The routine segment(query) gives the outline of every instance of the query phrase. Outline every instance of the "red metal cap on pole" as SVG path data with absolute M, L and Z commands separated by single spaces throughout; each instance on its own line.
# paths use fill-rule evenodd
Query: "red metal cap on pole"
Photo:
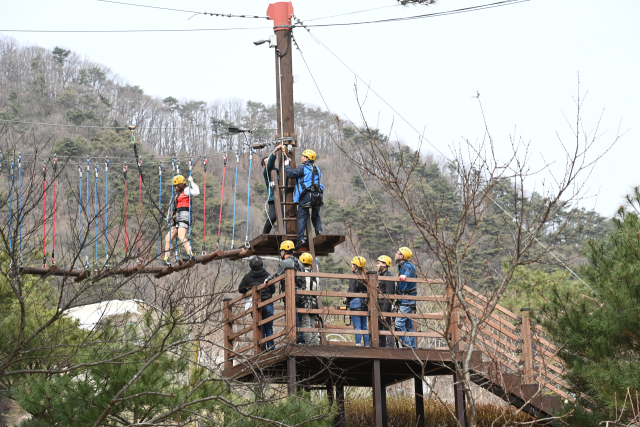
M 294 13 L 292 3 L 290 2 L 277 2 L 269 5 L 267 12 L 269 19 L 274 21 L 274 31 L 281 30 L 290 30 L 291 22 L 291 17 Z

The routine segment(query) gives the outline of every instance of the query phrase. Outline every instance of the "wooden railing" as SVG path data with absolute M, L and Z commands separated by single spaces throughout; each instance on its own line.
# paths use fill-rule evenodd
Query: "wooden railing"
M 543 329 L 530 321 L 528 309 L 523 309 L 521 317 L 498 304 L 488 313 L 489 302 L 485 296 L 465 286 L 462 293 L 465 304 L 460 304 L 450 288 L 446 288 L 441 280 L 405 279 L 417 284 L 418 296 L 380 294 L 378 287 L 379 281 L 400 282 L 400 277 L 379 276 L 374 271 L 360 276 L 350 274 L 310 273 L 287 270 L 284 274 L 239 296 L 224 301 L 224 351 L 225 369 L 231 369 L 235 364 L 262 353 L 262 345 L 273 340 L 276 348 L 296 343 L 297 334 L 307 332 L 318 333 L 322 345 L 350 346 L 356 344 L 352 338 L 355 334 L 370 335 L 370 347 L 378 347 L 381 337 L 392 335 L 396 337 L 417 337 L 418 347 L 446 350 L 448 339 L 456 349 L 463 350 L 468 343 L 472 320 L 478 327 L 478 337 L 474 346 L 483 353 L 483 360 L 498 367 L 501 372 L 522 375 L 522 384 L 537 384 L 565 398 L 572 399 L 564 390 L 566 384 L 561 377 L 565 367 L 557 356 L 558 348 L 545 338 Z M 314 291 L 299 290 L 295 288 L 296 277 L 310 277 L 345 281 L 356 278 L 367 284 L 367 293 L 354 293 L 322 290 Z M 368 298 L 368 311 L 345 310 L 322 304 L 322 298 L 333 298 L 339 301 L 345 298 Z M 406 332 L 379 330 L 378 320 L 380 316 L 394 320 L 401 317 L 413 319 L 415 332 Z M 378 300 L 416 300 L 416 313 L 380 312 Z M 310 329 L 296 326 L 297 314 L 317 314 L 323 320 Z M 317 296 L 319 309 L 296 308 L 296 296 Z M 285 281 L 285 290 L 261 302 L 261 289 Z M 367 330 L 358 330 L 342 321 L 348 316 L 367 316 Z M 273 320 L 273 335 L 262 338 L 260 326 Z M 274 305 L 274 315 L 263 320 L 260 310 L 269 303 Z M 253 302 L 250 307 L 245 308 L 245 299 L 251 297 Z M 477 323 L 481 317 L 486 317 L 485 321 Z M 331 339 L 339 336 L 342 340 Z

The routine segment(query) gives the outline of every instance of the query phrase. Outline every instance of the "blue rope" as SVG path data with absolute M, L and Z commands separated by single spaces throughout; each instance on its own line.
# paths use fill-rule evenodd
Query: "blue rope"
M 90 228 L 89 217 L 89 213 L 88 209 L 89 209 L 90 198 L 89 183 L 90 179 L 89 172 L 90 164 L 90 160 L 87 156 L 86 179 L 86 202 L 85 211 L 87 219 L 86 237 L 85 242 L 86 251 L 85 258 L 85 262 L 87 270 L 89 269 L 89 232 Z
M 98 215 L 98 186 L 97 188 L 99 167 L 96 162 L 95 169 L 95 176 L 94 199 L 94 217 L 96 218 L 95 223 L 95 250 L 94 257 L 95 255 L 94 267 L 97 271 L 98 255 L 98 219 L 97 221 Z
M 109 204 L 108 201 L 109 179 L 109 170 L 108 172 L 109 165 L 109 161 L 106 157 L 105 164 L 105 173 L 106 179 L 105 177 L 106 188 L 105 192 L 106 198 L 106 205 L 105 203 L 106 211 L 105 234 L 105 266 L 107 265 L 109 258 L 109 252 L 108 229 L 108 212 L 109 212 L 108 208 Z
M 20 265 L 23 265 L 22 248 L 22 218 L 21 195 L 21 156 L 19 153 L 18 168 L 19 181 L 18 190 L 18 211 L 19 233 L 19 241 L 20 261 Z
M 11 164 L 11 178 L 10 197 L 10 201 L 9 205 L 10 209 L 9 228 L 9 248 L 11 255 L 12 253 L 12 228 L 11 230 L 12 222 L 12 202 L 14 183 L 14 161 L 12 161 Z
M 248 183 L 247 206 L 247 222 L 245 242 L 244 246 L 248 249 L 249 247 L 249 243 L 248 238 L 249 234 L 250 214 L 250 200 L 251 178 L 252 159 L 253 155 L 253 148 L 251 148 L 250 155 L 249 173 L 248 178 Z
M 239 152 L 236 152 L 236 160 L 237 158 L 235 177 L 234 198 L 233 219 L 233 224 L 232 237 L 231 246 L 230 250 L 234 248 L 235 231 L 236 219 L 236 212 L 237 190 L 237 180 L 238 176 L 239 156 Z
M 82 240 L 81 236 L 82 232 L 81 212 L 82 204 L 82 187 L 83 168 L 81 164 L 79 164 L 79 175 L 80 179 L 79 184 L 79 199 L 78 216 L 79 238 L 79 257 L 78 259 L 79 267 L 82 267 L 81 259 L 82 249 Z
M 162 187 L 162 169 L 163 167 L 161 162 L 158 169 L 159 171 L 159 197 L 158 208 L 159 212 L 158 229 L 158 257 L 160 260 L 161 252 L 161 239 L 162 217 L 162 207 L 161 203 Z M 158 262 L 159 265 L 159 259 Z

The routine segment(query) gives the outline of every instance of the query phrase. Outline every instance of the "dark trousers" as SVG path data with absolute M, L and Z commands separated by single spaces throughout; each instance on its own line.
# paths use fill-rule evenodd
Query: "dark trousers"
M 306 226 L 307 218 L 309 214 L 309 208 L 303 208 L 299 206 L 298 209 L 297 223 L 298 235 L 298 241 L 304 239 Z M 322 226 L 320 217 L 319 213 L 321 208 L 311 208 L 311 221 L 315 229 L 317 234 L 322 233 Z M 314 236 L 308 236 L 310 241 Z
M 381 313 L 378 322 L 378 327 L 380 331 L 388 331 L 393 328 L 394 322 L 394 318 L 387 318 L 383 317 L 385 312 L 391 312 L 391 303 L 386 299 L 384 300 L 378 300 L 380 308 Z M 393 348 L 395 343 L 394 342 L 394 337 L 390 336 L 380 335 L 379 340 L 379 347 L 384 347 Z
M 268 218 L 264 226 L 262 235 L 263 234 L 268 234 L 271 232 L 272 228 L 272 224 L 276 225 L 277 218 L 276 213 L 275 206 L 273 201 L 269 201 L 271 202 L 268 202 Z

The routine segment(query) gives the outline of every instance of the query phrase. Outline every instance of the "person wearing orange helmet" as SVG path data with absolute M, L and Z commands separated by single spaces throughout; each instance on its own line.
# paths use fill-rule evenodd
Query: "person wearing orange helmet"
M 173 180 L 175 195 L 172 201 L 173 205 L 173 210 L 172 225 L 165 238 L 165 248 L 164 265 L 171 267 L 171 261 L 169 255 L 171 244 L 171 240 L 177 237 L 181 242 L 187 252 L 187 256 L 183 258 L 185 261 L 195 260 L 190 244 L 186 236 L 189 228 L 190 215 L 189 212 L 191 198 L 200 194 L 199 186 L 194 183 L 192 176 L 188 176 L 189 186 L 183 175 L 176 175 Z
M 323 185 L 321 183 L 321 172 L 316 164 L 315 166 L 316 154 L 313 150 L 305 149 L 302 154 L 299 165 L 293 170 L 289 165 L 289 160 L 284 160 L 285 172 L 288 178 L 296 180 L 294 195 L 294 203 L 298 203 L 297 230 L 297 241 L 296 250 L 308 250 L 308 242 L 305 233 L 307 218 L 311 208 L 311 220 L 317 236 L 323 233 L 320 215 L 320 208 L 322 204 Z M 307 236 L 309 240 L 313 236 Z

